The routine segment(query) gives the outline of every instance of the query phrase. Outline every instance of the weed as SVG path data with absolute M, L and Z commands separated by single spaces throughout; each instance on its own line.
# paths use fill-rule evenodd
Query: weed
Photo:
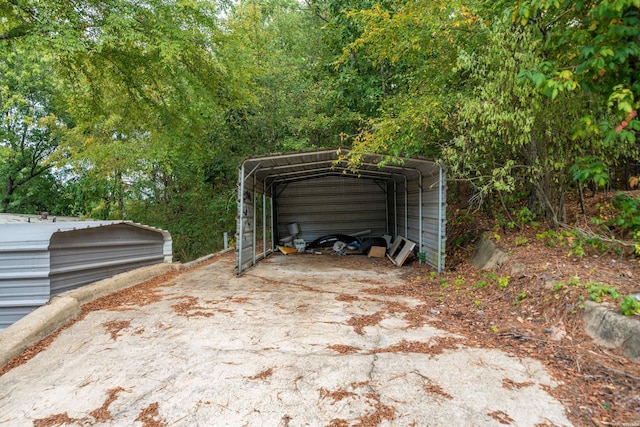
M 523 236 L 517 236 L 514 242 L 516 246 L 520 246 L 525 245 L 529 242 L 529 239 Z
M 497 278 L 497 276 L 495 272 L 493 271 L 489 271 L 489 272 L 484 274 L 485 279 L 486 278 L 489 278 L 493 280 L 496 280 Z
M 495 333 L 496 333 L 500 330 L 499 329 L 496 325 L 492 325 L 494 326 L 491 326 L 491 331 Z
M 640 302 L 633 296 L 626 296 L 621 303 L 620 309 L 622 314 L 626 316 L 631 316 L 636 314 L 640 314 Z
M 479 288 L 483 288 L 487 286 L 488 282 L 486 280 L 483 280 L 476 282 L 475 285 L 473 285 Z
M 616 197 L 611 201 L 616 210 L 615 218 L 610 220 L 610 224 L 621 228 L 624 230 L 628 230 L 633 233 L 640 231 L 640 215 L 637 214 L 640 212 L 640 197 L 635 197 L 635 198 L 623 193 L 618 193 Z
M 510 277 L 508 276 L 504 276 L 506 277 L 501 277 L 497 279 L 499 289 L 502 290 L 503 290 L 509 285 L 509 281 Z
M 552 291 L 556 292 L 564 288 L 565 284 L 564 282 L 558 282 L 553 286 Z
M 515 217 L 517 222 L 522 225 L 526 224 L 527 223 L 531 223 L 535 218 L 535 214 L 528 209 L 527 207 L 523 207 L 515 213 Z
M 483 303 L 479 300 L 475 300 L 474 303 L 476 307 L 478 307 Z
M 460 286 L 464 284 L 465 283 L 465 279 L 461 276 L 459 276 L 454 280 L 454 284 L 457 286 Z
M 519 306 L 522 300 L 526 299 L 528 295 L 526 292 L 522 292 L 520 293 L 519 293 L 513 303 L 514 306 Z
M 557 245 L 559 242 L 559 237 L 558 233 L 557 233 L 552 230 L 549 230 L 544 232 L 536 234 L 536 238 L 539 240 L 545 240 L 545 244 L 549 247 L 553 247 Z
M 590 299 L 596 302 L 601 302 L 603 297 L 610 296 L 614 301 L 620 298 L 619 294 L 616 287 L 608 286 L 608 285 L 596 282 L 587 282 L 584 286 L 588 293 Z
M 442 278 L 444 279 L 441 279 L 441 288 L 442 290 L 446 290 L 449 286 L 446 280 L 446 279 Z

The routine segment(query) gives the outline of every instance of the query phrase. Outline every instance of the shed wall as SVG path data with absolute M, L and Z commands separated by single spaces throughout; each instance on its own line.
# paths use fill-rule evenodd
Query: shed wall
M 387 205 L 386 182 L 369 179 L 338 176 L 321 178 L 285 184 L 276 198 L 278 239 L 289 235 L 286 225 L 294 222 L 299 224 L 300 234 L 297 236 L 309 242 L 328 234 L 349 234 L 364 230 L 371 229 L 373 235 L 382 235 L 387 233 Z
M 55 296 L 66 291 L 130 270 L 144 266 L 162 263 L 164 259 L 163 248 L 164 241 L 163 236 L 159 233 L 123 224 L 117 224 L 106 227 L 60 232 L 53 234 L 50 245 L 50 278 L 51 296 Z
M 137 224 L 122 222 L 112 222 L 84 221 L 86 222 L 28 223 L 0 225 L 0 330 L 4 329 L 37 308 L 47 303 L 51 297 L 71 289 L 109 277 L 116 274 L 143 266 L 172 261 L 172 241 L 168 232 Z
M 49 301 L 49 253 L 45 250 L 24 250 L 15 246 L 11 248 L 6 246 L 0 249 L 0 330 L 4 329 L 40 306 Z

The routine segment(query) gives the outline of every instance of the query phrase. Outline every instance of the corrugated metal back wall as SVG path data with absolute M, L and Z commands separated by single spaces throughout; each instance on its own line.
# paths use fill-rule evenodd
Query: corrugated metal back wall
M 371 229 L 373 235 L 379 236 L 388 233 L 386 182 L 346 177 L 327 177 L 291 183 L 284 185 L 276 200 L 278 227 L 278 239 L 288 235 L 286 225 L 294 222 L 299 224 L 300 234 L 297 236 L 309 242 L 328 234 L 349 234 L 364 230 Z

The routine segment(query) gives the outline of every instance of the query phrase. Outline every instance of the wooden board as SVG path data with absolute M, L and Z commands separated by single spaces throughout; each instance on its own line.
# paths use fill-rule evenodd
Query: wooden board
M 368 257 L 380 258 L 384 258 L 386 253 L 386 247 L 380 246 L 372 246 L 369 252 Z
M 412 252 L 416 245 L 417 244 L 401 236 L 397 236 L 396 240 L 392 246 L 392 247 L 387 255 L 394 264 L 399 267 L 403 265 L 406 260 Z

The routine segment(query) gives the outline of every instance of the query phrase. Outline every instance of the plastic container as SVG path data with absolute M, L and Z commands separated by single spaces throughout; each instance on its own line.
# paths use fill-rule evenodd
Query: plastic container
M 294 245 L 298 252 L 304 252 L 306 248 L 306 241 L 305 243 L 304 239 L 294 239 Z

